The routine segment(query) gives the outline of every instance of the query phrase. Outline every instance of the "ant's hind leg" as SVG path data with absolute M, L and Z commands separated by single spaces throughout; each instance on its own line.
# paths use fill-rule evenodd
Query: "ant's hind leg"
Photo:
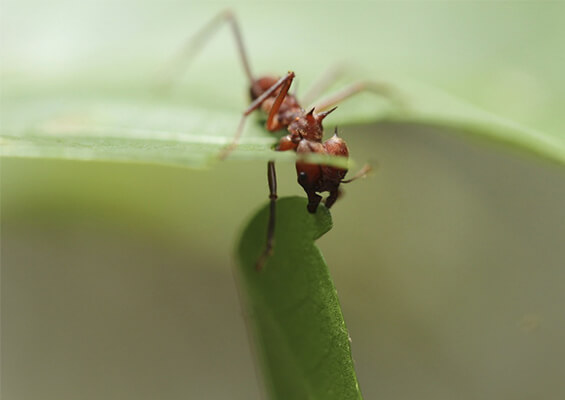
M 229 23 L 236 43 L 237 50 L 242 62 L 245 73 L 250 83 L 254 81 L 253 75 L 251 71 L 246 51 L 244 45 L 240 29 L 234 14 L 231 10 L 225 10 L 214 18 L 189 39 L 178 54 L 164 70 L 161 77 L 161 81 L 163 89 L 168 89 L 181 78 L 184 72 L 192 60 L 224 23 Z
M 313 102 L 318 98 L 345 73 L 348 69 L 345 64 L 338 64 L 333 66 L 328 69 L 309 87 L 307 91 L 304 95 L 300 97 L 301 104 L 309 106 L 305 109 L 310 109 L 314 106 Z
M 346 87 L 334 94 L 326 98 L 321 101 L 317 102 L 316 110 L 321 111 L 326 110 L 347 99 L 361 92 L 371 92 L 388 99 L 401 108 L 404 104 L 401 97 L 397 91 L 392 87 L 384 83 L 369 81 L 361 81 Z

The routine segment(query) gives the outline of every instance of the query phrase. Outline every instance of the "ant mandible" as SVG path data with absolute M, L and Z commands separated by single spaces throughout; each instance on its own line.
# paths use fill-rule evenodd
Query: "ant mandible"
M 169 72 L 170 76 L 179 75 L 180 69 L 186 67 L 187 61 L 218 29 L 224 23 L 228 23 L 231 27 L 246 75 L 249 80 L 251 103 L 244 112 L 232 142 L 220 152 L 219 158 L 224 159 L 236 148 L 242 134 L 246 118 L 254 111 L 260 109 L 267 114 L 266 129 L 272 132 L 286 129 L 288 134 L 282 137 L 275 148 L 276 151 L 293 151 L 302 156 L 315 154 L 348 158 L 349 152 L 346 142 L 337 135 L 337 126 L 333 136 L 324 142 L 322 122 L 328 115 L 336 109 L 335 105 L 357 93 L 367 90 L 391 97 L 391 92 L 386 85 L 370 82 L 360 82 L 350 86 L 318 103 L 317 106 L 305 111 L 294 94 L 288 93 L 296 74 L 291 71 L 281 78 L 270 76 L 255 78 L 251 71 L 238 24 L 233 13 L 229 10 L 221 13 L 193 37 L 174 64 L 175 69 Z M 329 165 L 309 163 L 299 159 L 296 163 L 298 183 L 302 186 L 308 197 L 307 211 L 314 214 L 323 198 L 317 193 L 330 192 L 324 202 L 326 207 L 330 208 L 340 195 L 340 183 L 348 183 L 366 174 L 370 168 L 366 166 L 351 179 L 344 180 L 347 169 Z M 275 212 L 277 196 L 277 186 L 275 164 L 271 159 L 268 163 L 268 178 L 270 210 L 265 247 L 256 264 L 256 269 L 260 271 L 273 251 L 275 226 Z M 316 92 L 322 92 L 329 82 L 322 82 L 317 85 Z

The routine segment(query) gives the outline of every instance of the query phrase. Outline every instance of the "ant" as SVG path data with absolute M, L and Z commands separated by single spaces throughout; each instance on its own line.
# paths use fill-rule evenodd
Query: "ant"
M 230 25 L 245 72 L 250 84 L 251 103 L 243 113 L 232 142 L 221 151 L 219 158 L 224 159 L 236 148 L 242 134 L 246 118 L 254 111 L 260 109 L 267 114 L 266 129 L 271 132 L 286 129 L 289 133 L 281 138 L 275 148 L 276 151 L 287 151 L 291 150 L 304 157 L 310 154 L 315 154 L 348 158 L 349 151 L 345 141 L 338 136 L 336 126 L 334 135 L 322 143 L 323 133 L 322 121 L 337 108 L 336 104 L 362 91 L 372 91 L 391 98 L 391 93 L 385 85 L 372 82 L 359 82 L 346 88 L 321 102 L 307 111 L 302 108 L 296 96 L 288 92 L 296 75 L 291 70 L 284 77 L 264 76 L 257 78 L 252 74 L 238 24 L 233 13 L 228 10 L 221 13 L 198 32 L 190 41 L 173 66 L 174 70 L 170 71 L 170 76 L 179 75 L 180 69 L 186 67 L 189 58 L 225 23 Z M 323 204 L 329 209 L 341 195 L 340 184 L 348 183 L 369 173 L 370 167 L 365 165 L 352 179 L 344 180 L 347 169 L 334 166 L 307 162 L 302 158 L 296 162 L 298 182 L 303 188 L 308 198 L 307 210 L 314 214 L 323 198 L 317 193 L 330 192 Z M 260 271 L 273 251 L 275 226 L 275 214 L 277 195 L 277 186 L 275 162 L 271 160 L 268 164 L 267 174 L 269 190 L 270 210 L 265 248 L 254 266 Z M 321 82 L 315 88 L 317 92 L 322 92 L 329 82 Z

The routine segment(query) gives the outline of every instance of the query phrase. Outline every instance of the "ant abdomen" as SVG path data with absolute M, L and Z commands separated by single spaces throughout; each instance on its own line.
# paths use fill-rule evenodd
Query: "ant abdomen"
M 278 78 L 270 76 L 266 76 L 257 79 L 252 82 L 250 89 L 250 94 L 251 100 L 254 100 L 278 82 Z M 276 95 L 272 97 L 276 97 Z
M 298 161 L 296 164 L 296 168 L 299 184 L 303 187 L 306 192 L 312 191 L 316 192 L 321 191 L 320 188 L 322 173 L 321 165 L 319 164 Z M 301 155 L 310 154 L 324 154 L 325 150 L 322 143 L 303 139 L 299 143 L 296 149 L 297 154 Z

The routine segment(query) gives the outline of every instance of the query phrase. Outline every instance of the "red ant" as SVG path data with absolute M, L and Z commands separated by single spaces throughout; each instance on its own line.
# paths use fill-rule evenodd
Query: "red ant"
M 186 64 L 186 58 L 192 55 L 225 22 L 230 24 L 244 69 L 250 83 L 250 94 L 252 102 L 244 112 L 232 143 L 221 152 L 220 158 L 224 159 L 235 149 L 240 139 L 247 116 L 259 108 L 267 114 L 266 129 L 272 132 L 287 129 L 288 134 L 281 138 L 274 150 L 281 151 L 292 150 L 301 155 L 316 154 L 332 156 L 348 157 L 349 153 L 348 148 L 344 140 L 338 137 L 336 127 L 335 134 L 329 139 L 322 143 L 323 133 L 322 121 L 336 109 L 335 104 L 361 91 L 368 90 L 389 96 L 391 94 L 386 86 L 369 82 L 361 82 L 350 86 L 321 102 L 315 107 L 305 112 L 294 94 L 288 93 L 295 75 L 291 70 L 282 78 L 270 76 L 255 78 L 251 71 L 239 28 L 233 13 L 226 11 L 219 15 L 195 35 L 181 55 L 184 61 L 178 64 Z M 348 183 L 368 173 L 369 167 L 365 167 L 351 179 L 344 180 L 347 169 L 329 165 L 310 163 L 298 159 L 296 166 L 298 181 L 308 196 L 307 210 L 314 214 L 323 198 L 317 193 L 330 192 L 324 202 L 326 207 L 330 208 L 340 195 L 340 183 Z M 273 250 L 277 189 L 275 165 L 274 161 L 268 161 L 268 178 L 270 205 L 270 211 L 265 249 L 256 263 L 256 269 L 261 270 Z M 323 91 L 327 83 L 318 85 L 317 91 Z

